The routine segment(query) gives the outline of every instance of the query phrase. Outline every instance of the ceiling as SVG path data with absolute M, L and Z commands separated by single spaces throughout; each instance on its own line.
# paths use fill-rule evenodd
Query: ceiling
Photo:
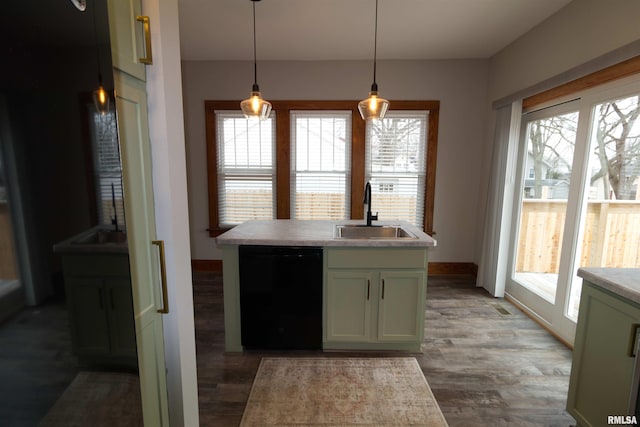
M 379 0 L 378 13 L 378 59 L 453 59 L 488 58 L 568 4 L 572 0 Z M 373 55 L 375 12 L 375 0 L 263 0 L 256 3 L 257 60 L 352 60 L 371 59 Z M 252 0 L 178 0 L 180 26 L 182 60 L 253 60 Z

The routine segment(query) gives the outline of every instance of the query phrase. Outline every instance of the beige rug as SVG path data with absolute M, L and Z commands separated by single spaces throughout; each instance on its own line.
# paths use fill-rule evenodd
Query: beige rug
M 415 358 L 263 358 L 257 372 L 241 422 L 240 427 L 292 426 L 307 427 L 356 426 L 360 427 L 377 426 L 420 426 L 439 427 L 448 425 Z
M 96 427 L 100 426 L 111 427 L 134 427 L 143 426 L 139 379 L 137 374 L 112 372 L 80 372 L 47 414 L 39 423 L 39 427 Z

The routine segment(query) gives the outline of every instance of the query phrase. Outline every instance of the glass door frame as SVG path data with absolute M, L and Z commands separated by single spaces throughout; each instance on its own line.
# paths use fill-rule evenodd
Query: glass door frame
M 512 207 L 513 211 L 506 279 L 506 296 L 563 341 L 572 345 L 574 340 L 576 324 L 567 314 L 571 291 L 571 286 L 579 266 L 580 247 L 583 231 L 582 222 L 585 218 L 588 200 L 586 196 L 591 148 L 591 140 L 593 120 L 597 104 L 640 92 L 640 75 L 636 75 L 596 87 L 563 99 L 556 100 L 550 105 L 539 105 L 535 111 L 526 112 L 522 115 L 518 145 L 515 188 Z M 525 165 L 528 142 L 527 133 L 529 123 L 539 119 L 567 113 L 575 110 L 579 113 L 570 181 L 571 185 L 569 190 L 560 256 L 558 279 L 554 303 L 550 303 L 523 285 L 515 279 L 516 260 L 523 195 L 522 191 L 525 173 Z

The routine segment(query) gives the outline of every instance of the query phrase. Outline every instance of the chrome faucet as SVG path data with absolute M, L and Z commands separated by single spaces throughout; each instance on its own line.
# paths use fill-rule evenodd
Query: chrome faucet
M 369 182 L 367 182 L 365 188 L 363 201 L 363 205 L 365 204 L 367 205 L 366 220 L 366 226 L 372 226 L 372 220 L 378 220 L 378 212 L 374 215 L 372 214 L 371 209 L 371 186 Z

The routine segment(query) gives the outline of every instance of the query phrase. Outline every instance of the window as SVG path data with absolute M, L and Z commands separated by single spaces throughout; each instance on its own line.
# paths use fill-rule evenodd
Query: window
M 291 219 L 348 219 L 350 212 L 349 194 L 350 180 L 351 112 L 295 111 L 291 113 L 292 132 L 291 139 Z
M 274 156 L 274 114 L 266 121 L 248 120 L 238 111 L 217 111 L 216 116 L 217 135 L 216 146 L 217 154 L 218 192 L 219 196 L 218 209 L 219 224 L 223 227 L 229 227 L 251 219 L 273 219 L 275 208 L 274 175 L 275 171 Z
M 383 120 L 370 121 L 367 125 L 366 150 L 366 181 L 370 181 L 372 185 L 373 210 L 379 212 L 379 220 L 399 219 L 408 221 L 420 227 L 424 221 L 424 204 L 426 169 L 425 143 L 428 125 L 428 112 L 410 111 L 395 112 L 391 110 Z
M 93 146 L 94 179 L 96 191 L 98 223 L 102 225 L 112 225 L 116 219 L 119 228 L 125 228 L 125 221 L 123 195 L 122 172 L 116 122 L 115 110 L 111 110 L 104 114 L 98 113 L 92 103 L 90 109 L 92 142 Z
M 363 201 L 365 182 L 371 180 L 374 211 L 379 211 L 381 219 L 406 219 L 432 235 L 439 101 L 392 101 L 392 109 L 383 123 L 384 128 L 367 128 L 357 109 L 358 101 L 271 101 L 273 108 L 270 119 L 264 122 L 248 122 L 241 114 L 238 101 L 205 101 L 209 204 L 209 231 L 211 238 L 218 235 L 234 225 L 249 219 L 364 219 Z M 385 159 L 380 157 L 389 144 L 393 145 L 392 157 Z M 367 164 L 366 146 L 376 151 Z M 403 201 L 405 207 L 397 209 L 398 201 Z

